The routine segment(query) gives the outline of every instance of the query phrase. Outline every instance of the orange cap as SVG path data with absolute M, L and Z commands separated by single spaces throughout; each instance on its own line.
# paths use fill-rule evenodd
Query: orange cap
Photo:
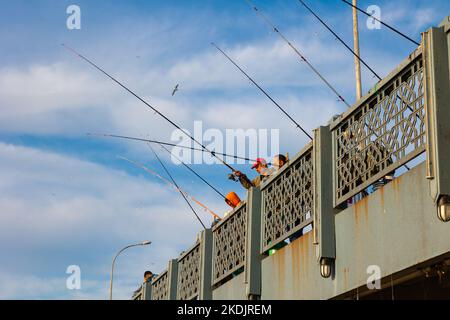
M 226 200 L 227 204 L 234 208 L 238 206 L 239 205 L 241 201 L 238 195 L 234 192 L 229 192 L 226 197 L 225 202 Z

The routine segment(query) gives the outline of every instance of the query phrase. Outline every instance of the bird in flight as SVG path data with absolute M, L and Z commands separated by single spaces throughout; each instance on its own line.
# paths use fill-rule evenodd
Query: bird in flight
M 179 86 L 179 85 L 180 84 L 177 84 L 174 89 L 172 93 L 172 95 L 173 97 L 178 90 Z

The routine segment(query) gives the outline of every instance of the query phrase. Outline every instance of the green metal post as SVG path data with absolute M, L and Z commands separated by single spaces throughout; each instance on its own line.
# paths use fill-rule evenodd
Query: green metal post
M 200 247 L 201 245 L 200 255 L 201 259 L 200 266 L 200 281 L 199 300 L 212 300 L 212 248 L 213 242 L 212 231 L 211 229 L 208 229 L 201 231 L 201 242 Z
M 326 278 L 330 276 L 333 263 L 336 257 L 335 220 L 335 215 L 338 211 L 334 208 L 333 201 L 334 191 L 332 187 L 334 185 L 333 180 L 333 163 L 332 140 L 332 135 L 329 126 L 322 126 L 314 131 L 313 159 L 314 171 L 314 242 L 317 246 L 317 256 L 321 269 L 322 276 Z
M 248 219 L 247 220 L 247 232 L 245 249 L 246 251 L 245 273 L 246 295 L 249 300 L 256 300 L 260 298 L 261 294 L 261 266 L 262 256 L 260 252 L 261 250 L 261 236 L 262 232 L 261 225 L 261 218 L 262 214 L 261 209 L 261 192 L 259 188 L 251 188 L 248 193 L 247 208 Z

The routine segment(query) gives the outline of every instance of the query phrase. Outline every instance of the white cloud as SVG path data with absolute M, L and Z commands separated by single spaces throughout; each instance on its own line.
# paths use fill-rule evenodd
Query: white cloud
M 147 249 L 137 249 L 121 259 L 122 272 L 117 273 L 123 280 L 124 291 L 116 290 L 119 296 L 129 296 L 129 288 L 138 285 L 143 271 L 148 268 L 151 261 L 156 272 L 166 267 L 166 261 L 178 255 L 177 248 L 187 248 L 193 243 L 199 226 L 187 210 L 185 204 L 177 194 L 141 177 L 133 177 L 122 172 L 102 167 L 98 165 L 34 149 L 0 143 L 0 251 L 3 257 L 0 266 L 0 272 L 8 281 L 0 281 L 0 290 L 4 298 L 41 297 L 53 291 L 57 297 L 65 292 L 60 279 L 65 276 L 65 268 L 72 264 L 80 264 L 85 273 L 86 282 L 108 277 L 111 257 L 121 246 L 149 238 L 154 243 Z M 88 296 L 95 294 L 102 299 L 106 297 L 106 287 L 99 288 L 96 283 L 82 293 Z M 21 295 L 17 282 L 19 278 L 29 279 L 31 288 L 41 287 L 33 293 L 22 288 L 27 295 Z M 203 214 L 205 223 L 210 218 Z
M 173 129 L 163 120 L 153 116 L 153 112 L 114 83 L 93 69 L 87 67 L 80 61 L 81 69 L 62 62 L 46 65 L 33 65 L 27 68 L 10 68 L 0 70 L 0 126 L 3 132 L 42 134 L 82 134 L 86 132 L 111 131 L 118 133 L 130 132 L 131 127 L 135 132 L 151 131 L 168 136 Z M 152 65 L 142 70 L 131 69 L 125 76 L 123 64 L 116 70 L 108 70 L 143 97 L 163 113 L 182 125 L 188 127 L 196 120 L 201 119 L 204 109 L 201 95 L 208 90 L 221 90 L 215 97 L 220 102 L 226 98 L 229 89 L 244 89 L 252 97 L 259 97 L 260 93 L 221 55 L 212 47 L 185 60 L 180 60 L 173 66 Z M 299 89 L 315 87 L 322 88 L 323 84 L 298 58 L 285 43 L 280 41 L 270 42 L 262 41 L 243 46 L 236 46 L 228 50 L 230 55 L 252 75 L 264 87 L 282 88 L 288 86 Z M 320 69 L 331 82 L 337 83 L 339 79 L 349 79 L 343 75 L 347 72 L 342 62 L 346 54 L 334 45 L 330 47 L 324 46 L 319 39 L 309 40 L 300 37 L 296 41 L 310 61 Z M 175 97 L 171 97 L 171 90 L 176 83 L 180 83 L 180 91 Z M 346 83 L 340 80 L 338 85 L 341 89 Z M 195 104 L 192 99 L 196 95 Z

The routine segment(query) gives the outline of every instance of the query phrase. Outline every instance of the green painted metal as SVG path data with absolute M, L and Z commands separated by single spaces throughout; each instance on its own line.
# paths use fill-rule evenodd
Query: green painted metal
M 445 255 L 450 259 L 450 225 L 440 222 L 433 213 L 436 209 L 433 199 L 429 195 L 429 187 L 425 175 L 425 164 L 423 163 L 411 170 L 349 208 L 345 209 L 335 216 L 336 236 L 336 256 L 334 276 L 330 279 L 323 279 L 318 272 L 312 232 L 303 236 L 262 261 L 262 299 L 330 299 L 359 288 L 364 288 L 370 275 L 366 270 L 371 266 L 379 266 L 383 278 L 410 268 L 420 272 L 418 265 L 432 259 Z
M 177 285 L 178 265 L 178 261 L 177 259 L 173 259 L 169 262 L 168 271 L 169 278 L 168 293 L 168 300 L 176 300 L 177 296 Z
M 336 258 L 335 220 L 335 214 L 339 211 L 334 209 L 333 200 L 334 193 L 332 188 L 333 184 L 333 162 L 329 160 L 333 158 L 332 147 L 332 136 L 328 126 L 318 127 L 314 132 L 313 162 L 314 164 L 314 222 L 313 227 L 314 243 L 318 245 L 317 252 L 317 257 L 319 262 L 325 258 L 333 260 Z
M 262 193 L 261 216 L 262 231 L 261 240 L 261 253 L 265 253 L 274 248 L 284 244 L 286 239 L 290 237 L 312 223 L 312 217 L 314 209 L 313 188 L 313 175 L 314 167 L 312 163 L 312 148 L 313 144 L 311 141 L 285 165 L 262 184 L 260 188 Z
M 248 213 L 247 231 L 246 244 L 245 267 L 244 271 L 246 287 L 246 295 L 250 300 L 258 299 L 261 294 L 261 264 L 262 256 L 260 252 L 262 228 L 261 225 L 261 192 L 259 188 L 251 188 L 248 193 L 248 198 L 247 202 L 248 208 Z
M 199 300 L 212 300 L 212 256 L 213 240 L 212 229 L 206 229 L 201 232 L 201 238 L 200 245 L 201 251 L 200 272 L 200 281 Z
M 177 300 L 193 300 L 198 298 L 200 290 L 201 268 L 201 240 L 195 243 L 191 248 L 184 253 L 177 259 L 178 263 L 177 288 Z M 201 239 L 201 234 L 196 238 Z
M 438 28 L 432 28 L 423 34 L 423 41 L 425 60 L 425 64 L 427 119 L 427 132 L 429 139 L 427 146 L 427 176 L 430 181 L 431 194 L 436 203 L 442 195 L 450 195 L 450 116 L 450 47 L 450 33 L 448 29 L 450 27 L 450 23 L 447 19 L 447 23 Z
M 218 287 L 213 290 L 213 300 L 247 300 L 248 298 L 246 292 L 246 288 L 245 277 L 244 273 L 240 273 L 240 274 Z
M 230 214 L 219 223 L 213 227 L 212 231 L 213 235 L 212 266 L 213 286 L 219 285 L 228 279 L 233 274 L 245 267 L 245 249 L 248 215 L 247 202 L 243 201 L 240 205 L 235 208 Z
M 149 281 L 150 282 L 145 282 L 142 286 L 142 291 L 141 300 L 151 300 L 152 288 L 151 282 Z
M 163 271 L 160 274 L 152 280 L 152 300 L 168 300 L 169 298 L 169 274 L 167 269 Z
M 339 120 L 332 123 L 331 128 L 333 135 L 333 152 L 335 197 L 334 202 L 336 207 L 345 204 L 347 200 L 363 191 L 375 182 L 422 154 L 426 148 L 425 112 L 424 103 L 422 50 L 420 47 L 398 66 L 394 72 L 380 82 L 380 88 L 376 91 L 372 92 L 343 114 Z
M 423 44 L 384 79 L 377 85 L 376 91 L 383 90 L 382 98 L 389 96 L 391 81 L 396 82 L 397 89 L 400 84 L 399 73 L 409 77 L 408 72 L 417 73 L 423 60 L 424 91 L 426 126 L 426 146 L 427 160 L 345 209 L 336 210 L 336 179 L 334 170 L 336 153 L 333 132 L 361 106 L 378 94 L 372 90 L 354 106 L 327 126 L 316 129 L 313 144 L 308 144 L 298 156 L 312 149 L 314 200 L 313 210 L 314 226 L 313 231 L 303 235 L 270 256 L 264 256 L 261 251 L 263 240 L 263 193 L 279 176 L 289 170 L 289 166 L 284 167 L 277 176 L 272 177 L 258 188 L 249 191 L 244 222 L 238 223 L 232 221 L 240 207 L 230 216 L 211 230 L 202 231 L 200 235 L 201 254 L 199 299 L 247 299 L 251 298 L 274 299 L 329 299 L 343 296 L 356 290 L 369 292 L 366 284 L 371 275 L 368 271 L 372 267 L 379 267 L 380 277 L 399 282 L 424 274 L 423 268 L 432 263 L 450 259 L 450 225 L 436 219 L 436 202 L 442 194 L 450 195 L 450 17 L 447 17 L 439 28 L 432 28 L 424 34 Z M 245 253 L 244 258 L 238 257 L 239 263 L 230 270 L 225 267 L 219 278 L 214 278 L 214 259 L 222 260 L 221 256 L 214 257 L 214 233 L 228 225 L 226 240 L 232 240 L 237 234 L 242 235 L 238 246 L 226 254 Z M 168 270 L 168 298 L 175 299 L 177 288 L 177 260 L 171 260 Z M 321 278 L 317 262 L 324 258 L 334 260 L 334 271 L 330 279 Z M 421 147 L 398 162 L 402 164 L 422 151 Z M 244 273 L 232 274 L 243 266 Z M 165 278 L 165 273 L 152 282 Z M 217 267 L 228 264 L 219 261 Z

